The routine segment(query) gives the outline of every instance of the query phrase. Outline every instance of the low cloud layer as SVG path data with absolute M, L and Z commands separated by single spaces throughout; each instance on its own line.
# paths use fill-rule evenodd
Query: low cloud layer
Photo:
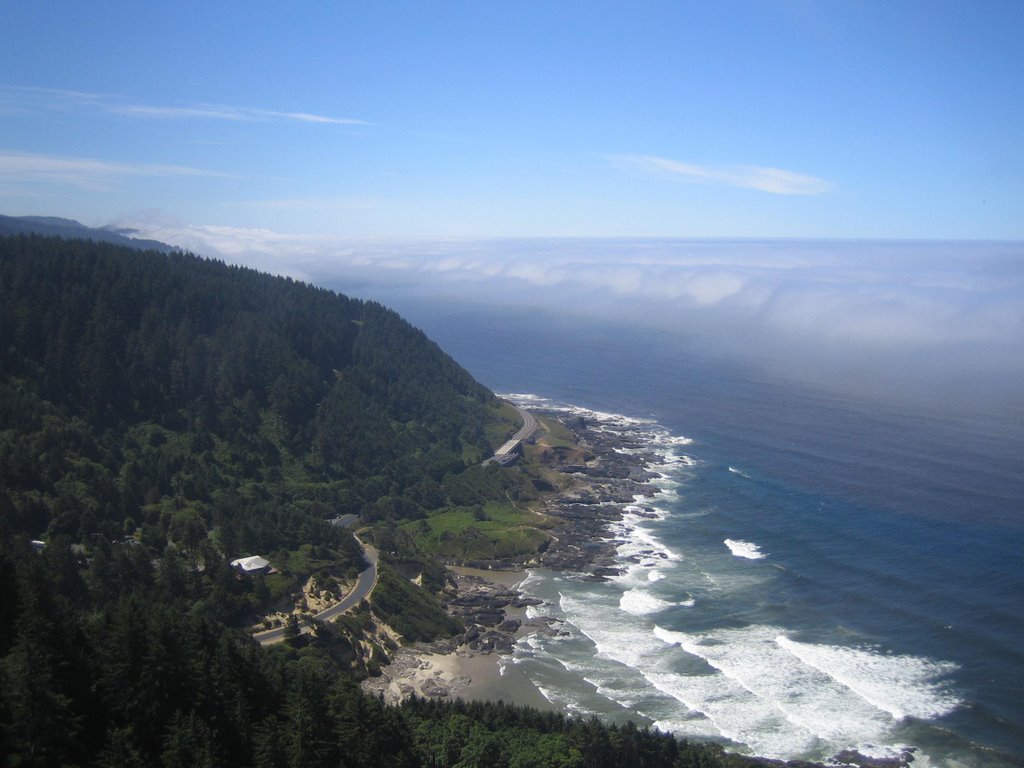
M 536 311 L 621 322 L 675 334 L 691 348 L 814 379 L 888 387 L 889 382 L 944 379 L 1012 382 L 1024 369 L 1024 244 L 1012 243 L 737 240 L 594 240 L 582 239 L 382 241 L 332 240 L 276 234 L 262 230 L 152 225 L 140 227 L 144 235 L 182 245 L 203 254 L 333 286 L 400 307 L 403 297 L 532 309 Z

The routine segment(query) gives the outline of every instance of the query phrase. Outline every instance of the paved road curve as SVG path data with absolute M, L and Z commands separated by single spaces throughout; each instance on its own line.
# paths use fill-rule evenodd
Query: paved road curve
M 377 582 L 378 574 L 378 552 L 371 546 L 363 543 L 356 537 L 363 549 L 364 555 L 370 566 L 358 575 L 355 586 L 339 602 L 324 610 L 314 615 L 314 619 L 324 622 L 328 622 L 355 606 L 363 599 L 369 596 Z M 268 645 L 280 642 L 284 639 L 285 627 L 277 628 L 256 633 L 252 636 L 262 645 Z M 300 634 L 309 634 L 312 630 L 312 626 L 300 620 Z
M 378 573 L 377 567 L 378 553 L 374 548 L 361 542 L 369 567 L 360 573 L 354 587 L 342 600 L 330 607 L 314 615 L 315 620 L 328 622 L 350 609 L 370 594 L 377 581 Z M 523 419 L 523 426 L 496 451 L 491 461 L 499 457 L 507 456 L 516 449 L 521 442 L 531 436 L 539 426 L 538 421 L 532 413 L 516 406 L 517 410 Z M 252 635 L 262 646 L 277 643 L 284 639 L 285 627 L 281 627 L 256 633 Z M 300 621 L 300 633 L 307 634 L 313 630 L 310 625 Z
M 538 422 L 535 416 L 530 412 L 517 406 L 516 409 L 522 417 L 524 422 L 523 426 L 505 443 L 495 452 L 495 458 L 502 456 L 506 456 L 515 450 L 519 443 L 532 435 L 538 426 Z

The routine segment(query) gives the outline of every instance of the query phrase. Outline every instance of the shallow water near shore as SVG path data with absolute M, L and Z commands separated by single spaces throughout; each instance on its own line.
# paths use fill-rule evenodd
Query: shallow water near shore
M 534 405 L 573 406 L 632 417 L 619 425 L 651 434 L 664 459 L 659 492 L 637 502 L 643 514 L 629 514 L 607 534 L 620 540 L 625 574 L 604 583 L 586 583 L 566 574 L 534 570 L 522 589 L 547 603 L 531 610 L 565 620 L 563 637 L 535 635 L 520 641 L 514 661 L 553 704 L 566 711 L 659 725 L 683 736 L 711 738 L 741 752 L 777 757 L 826 759 L 846 747 L 881 755 L 916 746 L 916 765 L 997 766 L 1024 765 L 1024 610 L 1019 599 L 1024 593 L 1024 424 L 1020 409 L 941 410 L 869 401 L 746 376 L 740 371 L 677 353 L 674 347 L 630 329 L 558 329 L 517 318 L 512 332 L 506 318 L 425 313 L 413 318 L 473 373 L 497 391 L 535 393 Z
M 623 574 L 603 583 L 587 582 L 568 574 L 534 570 L 520 589 L 546 603 L 530 611 L 561 619 L 567 636 L 532 635 L 520 641 L 513 660 L 553 704 L 570 712 L 646 722 L 686 736 L 716 739 L 736 750 L 769 757 L 826 759 L 849 747 L 874 756 L 898 755 L 907 745 L 916 747 L 918 764 L 1008 765 L 1013 763 L 974 742 L 1000 741 L 1010 753 L 1019 734 L 1011 721 L 992 716 L 978 697 L 982 664 L 1015 663 L 1015 647 L 996 625 L 957 625 L 952 614 L 971 610 L 961 568 L 977 555 L 1011 554 L 1000 536 L 974 538 L 973 553 L 936 557 L 944 536 L 965 543 L 968 530 L 950 531 L 948 523 L 900 518 L 808 493 L 718 461 L 713 452 L 653 421 L 595 412 L 533 396 L 510 395 L 518 403 L 585 417 L 590 425 L 644 440 L 658 456 L 650 494 L 625 507 L 622 521 L 608 526 L 608 537 L 617 540 Z M 1006 595 L 992 594 L 981 611 L 1013 622 Z M 995 658 L 983 659 L 963 652 L 977 642 L 988 642 Z

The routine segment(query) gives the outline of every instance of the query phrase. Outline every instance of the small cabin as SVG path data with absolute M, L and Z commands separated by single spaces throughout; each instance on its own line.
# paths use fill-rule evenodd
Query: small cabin
M 231 566 L 240 572 L 246 575 L 265 574 L 272 570 L 269 561 L 258 555 L 246 557 L 237 559 L 231 562 Z

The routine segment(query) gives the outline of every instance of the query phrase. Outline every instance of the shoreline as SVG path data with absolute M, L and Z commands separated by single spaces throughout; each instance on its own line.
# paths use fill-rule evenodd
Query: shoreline
M 490 647 L 474 648 L 468 643 L 459 643 L 460 638 L 402 646 L 392 656 L 390 664 L 382 667 L 380 677 L 368 679 L 361 685 L 366 692 L 382 695 L 387 703 L 396 703 L 412 695 L 424 698 L 461 699 L 468 701 L 497 701 L 547 710 L 555 709 L 519 666 L 512 662 L 510 655 L 511 645 L 521 637 L 544 627 L 544 622 L 527 620 L 525 606 L 509 605 L 502 609 L 502 623 L 515 622 L 515 630 L 506 633 L 510 639 L 507 650 Z M 460 593 L 472 588 L 474 595 L 506 595 L 528 577 L 526 570 L 490 570 L 459 566 L 449 566 L 460 586 Z
M 535 412 L 557 419 L 576 435 L 578 451 L 567 451 L 560 466 L 553 466 L 548 456 L 543 462 L 547 468 L 572 477 L 573 484 L 547 501 L 544 513 L 566 521 L 552 545 L 543 553 L 523 560 L 501 560 L 446 566 L 458 588 L 445 607 L 450 614 L 465 620 L 468 629 L 463 635 L 429 644 L 404 645 L 393 656 L 392 663 L 382 668 L 381 677 L 363 681 L 364 691 L 382 694 L 388 703 L 397 703 L 411 695 L 442 700 L 490 701 L 562 713 L 564 709 L 552 703 L 513 659 L 514 644 L 521 638 L 538 632 L 555 635 L 563 632 L 560 620 L 544 615 L 527 617 L 527 607 L 546 605 L 539 599 L 525 598 L 519 587 L 535 566 L 584 581 L 603 581 L 625 572 L 623 567 L 653 554 L 649 549 L 623 555 L 618 549 L 629 542 L 609 530 L 627 515 L 656 518 L 651 502 L 662 491 L 654 481 L 663 476 L 649 468 L 660 464 L 658 451 L 647 444 L 588 425 L 583 417 L 566 418 L 564 413 L 538 407 Z M 914 759 L 916 747 L 902 747 L 902 753 L 874 757 L 849 748 L 840 751 L 826 762 L 866 768 L 907 768 Z M 783 760 L 733 753 L 750 767 L 826 768 L 825 763 L 803 760 Z
M 563 521 L 554 541 L 545 552 L 525 557 L 446 566 L 457 586 L 456 593 L 447 603 L 445 610 L 463 620 L 468 629 L 463 635 L 430 643 L 418 643 L 400 647 L 381 670 L 381 676 L 364 680 L 363 689 L 394 704 L 412 695 L 443 700 L 496 701 L 553 711 L 558 709 L 511 659 L 514 646 L 519 639 L 534 632 L 556 633 L 560 631 L 550 617 L 527 618 L 526 608 L 541 601 L 524 598 L 518 587 L 528 576 L 528 568 L 537 567 L 574 575 L 583 580 L 602 581 L 623 571 L 617 549 L 624 542 L 611 534 L 607 528 L 644 503 L 638 499 L 655 497 L 659 489 L 650 482 L 658 476 L 647 469 L 658 457 L 647 447 L 589 426 L 582 416 L 565 419 L 565 414 L 537 408 L 537 413 L 556 419 L 572 431 L 577 441 L 577 449 L 547 449 L 542 461 L 549 470 L 565 475 L 568 488 L 547 501 L 543 513 Z

